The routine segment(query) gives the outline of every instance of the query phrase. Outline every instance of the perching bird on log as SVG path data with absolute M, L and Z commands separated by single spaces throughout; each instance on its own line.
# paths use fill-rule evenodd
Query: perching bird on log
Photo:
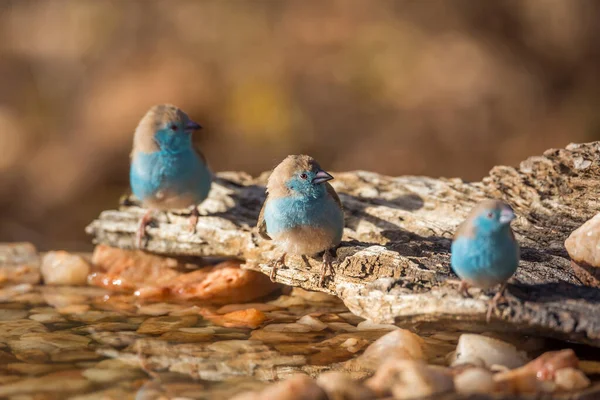
M 502 297 L 508 280 L 516 272 L 519 262 L 519 246 L 515 238 L 510 225 L 515 216 L 510 206 L 500 200 L 487 200 L 476 206 L 470 213 L 466 220 L 459 227 L 455 235 L 451 248 L 451 265 L 453 270 L 462 279 L 460 288 L 461 292 L 468 295 L 467 290 L 469 285 L 487 289 L 497 285 L 501 285 L 500 289 L 490 303 L 486 317 L 489 322 L 493 311 Z
M 341 202 L 333 187 L 327 182 L 334 177 L 322 169 L 313 158 L 305 155 L 291 155 L 284 159 L 274 170 L 268 179 L 267 188 L 267 197 L 260 213 L 257 226 L 260 234 L 265 238 L 275 240 L 276 246 L 284 252 L 271 271 L 271 279 L 274 280 L 278 267 L 285 265 L 285 258 L 287 254 L 310 256 L 323 252 L 323 268 L 318 285 L 322 287 L 328 270 L 333 274 L 331 249 L 339 245 L 344 230 L 344 216 Z
M 197 206 L 208 196 L 212 180 L 212 175 L 207 165 L 205 157 L 193 145 L 191 136 L 194 131 L 201 129 L 200 125 L 190 119 L 187 114 L 175 106 L 165 104 L 152 107 L 140 121 L 135 131 L 131 157 L 130 182 L 133 193 L 148 210 L 140 222 L 136 240 L 138 247 L 142 247 L 146 227 L 151 220 L 152 214 L 155 210 L 179 209 L 193 207 L 191 224 L 194 231 L 198 216 Z

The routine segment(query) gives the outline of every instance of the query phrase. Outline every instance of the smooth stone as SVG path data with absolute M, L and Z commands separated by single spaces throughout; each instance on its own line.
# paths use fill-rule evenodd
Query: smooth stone
M 398 359 L 421 360 L 426 359 L 423 347 L 425 343 L 421 337 L 405 329 L 397 329 L 386 334 L 378 339 L 369 346 L 365 351 L 356 361 L 363 367 L 371 369 L 375 369 L 389 359 Z
M 328 397 L 328 400 L 370 400 L 375 398 L 376 396 L 372 390 L 353 379 L 348 375 L 344 373 L 336 371 L 322 373 L 317 379 L 317 383 L 326 393 Z
M 317 385 L 316 381 L 305 375 L 296 375 L 284 381 L 268 386 L 260 392 L 248 392 L 240 394 L 230 400 L 327 400 L 327 395 L 323 389 Z
M 557 385 L 559 389 L 566 391 L 573 391 L 585 389 L 591 385 L 590 381 L 582 371 L 571 367 L 567 368 L 563 368 L 556 371 L 554 380 Z
M 48 285 L 86 285 L 88 276 L 90 272 L 90 264 L 80 256 L 69 253 L 65 251 L 52 251 L 45 254 L 40 267 L 44 283 Z
M 432 396 L 452 391 L 454 388 L 452 373 L 443 367 L 430 366 L 422 361 L 390 359 L 379 368 L 373 377 L 366 381 L 365 385 L 380 396 L 387 396 L 391 395 L 398 400 L 424 398 L 422 397 Z
M 306 315 L 297 320 L 297 324 L 301 324 L 304 325 L 309 326 L 311 331 L 320 331 L 324 330 L 328 328 L 327 324 L 319 320 L 319 319 L 309 315 Z
M 525 354 L 516 349 L 513 345 L 494 338 L 476 334 L 462 334 L 459 339 L 454 358 L 451 364 L 453 366 L 464 364 L 472 364 L 478 366 L 489 368 L 495 365 L 499 365 L 512 369 L 517 368 L 524 365 L 528 360 Z
M 486 369 L 477 367 L 469 368 L 457 374 L 454 378 L 454 385 L 457 392 L 462 394 L 487 393 L 491 393 L 495 390 L 496 384 L 493 378 L 493 373 Z

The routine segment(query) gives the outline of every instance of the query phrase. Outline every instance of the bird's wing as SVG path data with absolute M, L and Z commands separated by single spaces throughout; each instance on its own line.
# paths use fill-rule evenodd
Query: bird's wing
M 343 206 L 339 197 L 334 188 L 327 182 L 325 183 L 327 192 L 330 195 L 340 208 L 341 209 L 343 210 Z
M 263 239 L 271 240 L 271 237 L 268 235 L 267 230 L 266 222 L 264 218 L 264 214 L 266 205 L 267 204 L 267 200 L 265 200 L 259 214 L 257 225 L 258 232 Z
M 475 235 L 474 228 L 473 226 L 468 219 L 464 221 L 458 226 L 458 227 L 454 235 L 453 240 L 455 240 L 461 237 L 474 237 Z

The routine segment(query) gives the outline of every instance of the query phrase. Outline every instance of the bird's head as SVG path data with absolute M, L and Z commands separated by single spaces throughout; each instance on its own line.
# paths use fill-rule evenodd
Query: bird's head
M 502 230 L 510 226 L 511 221 L 516 217 L 511 207 L 507 204 L 499 200 L 488 200 L 481 203 L 472 210 L 468 218 L 468 220 L 475 231 L 478 234 L 488 235 Z
M 187 149 L 192 145 L 191 134 L 196 130 L 201 129 L 200 125 L 190 119 L 187 114 L 175 106 L 167 104 L 153 106 L 141 120 L 136 129 L 134 137 L 134 148 L 139 151 L 150 152 L 161 150 L 169 152 L 177 152 Z
M 270 177 L 267 185 L 267 189 L 270 195 L 277 197 L 292 196 L 296 196 L 317 198 L 326 194 L 326 188 L 324 183 L 332 179 L 334 177 L 322 169 L 319 165 L 312 157 L 304 155 L 290 155 L 279 164 L 274 170 Z

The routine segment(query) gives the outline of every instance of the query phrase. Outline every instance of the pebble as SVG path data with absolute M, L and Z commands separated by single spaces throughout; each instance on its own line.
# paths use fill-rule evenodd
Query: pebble
M 381 337 L 370 345 L 360 357 L 358 361 L 363 367 L 375 369 L 388 359 L 400 359 L 421 360 L 425 359 L 425 354 L 423 350 L 424 342 L 419 336 L 405 329 L 397 329 Z
M 232 398 L 231 400 L 328 400 L 326 393 L 314 380 L 307 376 L 303 375 L 297 375 L 288 379 L 269 386 L 260 392 L 251 392 L 243 393 Z
M 41 272 L 45 284 L 50 285 L 86 285 L 88 276 L 90 272 L 90 266 L 88 262 L 80 256 L 69 253 L 65 251 L 52 251 L 45 254 L 41 263 Z
M 455 388 L 451 372 L 441 367 L 430 366 L 422 361 L 405 359 L 401 360 L 397 359 L 388 359 L 376 372 L 374 376 L 366 381 L 365 385 L 382 397 L 391 395 L 398 400 L 424 398 L 422 397 L 432 396 L 451 391 Z
M 528 361 L 526 355 L 516 349 L 513 345 L 494 338 L 476 334 L 462 334 L 459 339 L 452 366 L 463 364 L 471 364 L 489 368 L 496 364 L 511 369 L 519 367 L 523 365 Z
M 462 394 L 489 393 L 495 392 L 496 384 L 493 378 L 493 373 L 485 368 L 474 367 L 472 368 L 468 368 L 454 376 L 454 385 L 457 392 Z
M 328 397 L 328 400 L 370 400 L 376 398 L 375 394 L 372 390 L 353 379 L 345 373 L 334 371 L 322 373 L 317 379 L 317 383 L 326 393 Z
M 559 369 L 555 373 L 555 378 L 554 380 L 559 389 L 566 391 L 580 390 L 588 387 L 592 384 L 590 381 L 582 371 L 571 367 Z

